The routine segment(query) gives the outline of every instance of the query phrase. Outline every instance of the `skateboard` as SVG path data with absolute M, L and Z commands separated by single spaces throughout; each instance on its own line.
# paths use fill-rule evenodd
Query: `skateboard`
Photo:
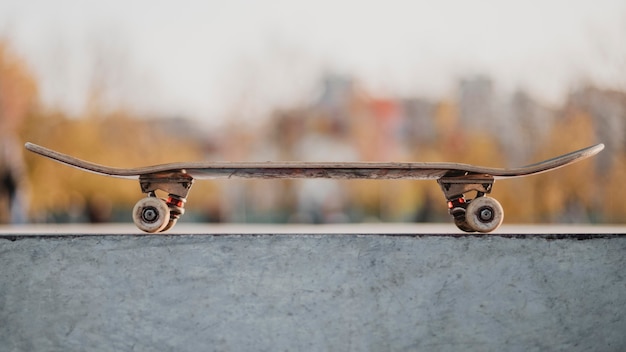
M 292 178 L 365 179 L 395 179 L 436 180 L 446 198 L 449 212 L 458 228 L 463 231 L 487 233 L 496 229 L 501 225 L 504 215 L 503 208 L 496 199 L 485 196 L 492 191 L 495 180 L 533 175 L 553 170 L 593 156 L 605 148 L 603 144 L 598 144 L 534 164 L 513 168 L 491 168 L 459 163 L 433 162 L 380 163 L 374 162 L 219 162 L 173 163 L 133 168 L 115 168 L 92 163 L 31 143 L 25 143 L 25 149 L 58 162 L 95 174 L 119 178 L 138 180 L 143 194 L 148 195 L 136 203 L 132 213 L 133 221 L 140 230 L 150 233 L 162 232 L 172 228 L 183 213 L 187 197 L 195 179 L 235 178 L 254 178 L 269 179 Z M 166 199 L 157 197 L 156 190 L 169 194 Z

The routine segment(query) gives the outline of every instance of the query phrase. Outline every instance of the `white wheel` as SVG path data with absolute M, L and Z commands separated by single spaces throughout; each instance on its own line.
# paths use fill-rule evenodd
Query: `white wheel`
M 477 232 L 485 233 L 493 231 L 499 227 L 503 223 L 504 212 L 502 207 L 498 201 L 493 198 L 482 196 L 484 197 L 479 197 L 472 200 L 467 207 L 466 212 L 466 224 Z
M 142 231 L 150 233 L 154 233 L 162 231 L 168 224 L 170 220 L 170 211 L 165 201 L 155 197 L 148 197 L 142 199 L 135 204 L 133 211 L 133 220 L 136 226 Z

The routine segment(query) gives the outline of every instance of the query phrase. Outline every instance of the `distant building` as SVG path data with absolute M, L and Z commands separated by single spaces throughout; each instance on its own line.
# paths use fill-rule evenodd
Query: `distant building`
M 321 94 L 318 100 L 315 104 L 318 108 L 322 109 L 331 114 L 336 119 L 345 113 L 354 92 L 354 82 L 352 78 L 345 76 L 333 74 L 329 74 L 324 77 L 322 81 L 322 89 Z
M 419 145 L 428 145 L 434 143 L 438 137 L 435 123 L 436 103 L 429 100 L 418 98 L 411 98 L 402 101 L 402 108 L 404 127 L 402 130 L 402 135 L 408 148 L 413 149 Z
M 459 120 L 462 128 L 473 131 L 484 131 L 488 133 L 492 132 L 497 125 L 496 117 L 494 112 L 495 108 L 495 95 L 492 80 L 486 76 L 480 75 L 470 77 L 460 80 L 458 90 Z
M 501 121 L 504 126 L 499 132 L 500 140 L 507 156 L 507 160 L 510 166 L 517 166 L 531 161 L 533 155 L 539 148 L 543 148 L 548 137 L 552 131 L 556 116 L 556 112 L 540 104 L 527 93 L 522 90 L 518 90 L 510 96 L 503 108 Z
M 586 87 L 571 94 L 568 101 L 568 105 L 591 115 L 596 136 L 598 142 L 604 143 L 606 147 L 606 152 L 598 155 L 598 167 L 603 170 L 607 170 L 611 168 L 614 161 L 611 157 L 626 149 L 626 93 L 623 92 L 604 90 L 591 87 Z

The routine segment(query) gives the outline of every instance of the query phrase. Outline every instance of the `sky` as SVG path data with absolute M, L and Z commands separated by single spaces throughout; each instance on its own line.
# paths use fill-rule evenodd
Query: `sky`
M 38 79 L 42 99 L 46 105 L 79 114 L 96 91 L 101 103 L 111 107 L 122 106 L 147 114 L 189 117 L 211 123 L 236 115 L 252 118 L 274 108 L 309 102 L 318 94 L 322 75 L 332 73 L 355 78 L 367 91 L 384 96 L 422 96 L 435 99 L 453 96 L 459 79 L 477 74 L 491 76 L 497 88 L 505 92 L 523 89 L 547 104 L 558 104 L 572 87 L 587 81 L 609 88 L 626 89 L 626 3 L 622 0 L 472 0 L 383 0 L 379 1 L 357 0 L 180 0 L 176 1 L 140 0 L 0 0 L 0 33 L 28 63 Z

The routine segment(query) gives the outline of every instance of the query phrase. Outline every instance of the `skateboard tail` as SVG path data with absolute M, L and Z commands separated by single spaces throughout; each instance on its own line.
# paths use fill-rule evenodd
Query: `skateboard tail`
M 129 179 L 138 179 L 139 175 L 127 171 L 132 169 L 111 168 L 67 155 L 38 145 L 33 143 L 27 142 L 24 147 L 30 151 L 39 155 L 46 157 L 63 164 L 83 171 L 98 175 Z M 112 170 L 116 170 L 116 173 L 111 173 Z

